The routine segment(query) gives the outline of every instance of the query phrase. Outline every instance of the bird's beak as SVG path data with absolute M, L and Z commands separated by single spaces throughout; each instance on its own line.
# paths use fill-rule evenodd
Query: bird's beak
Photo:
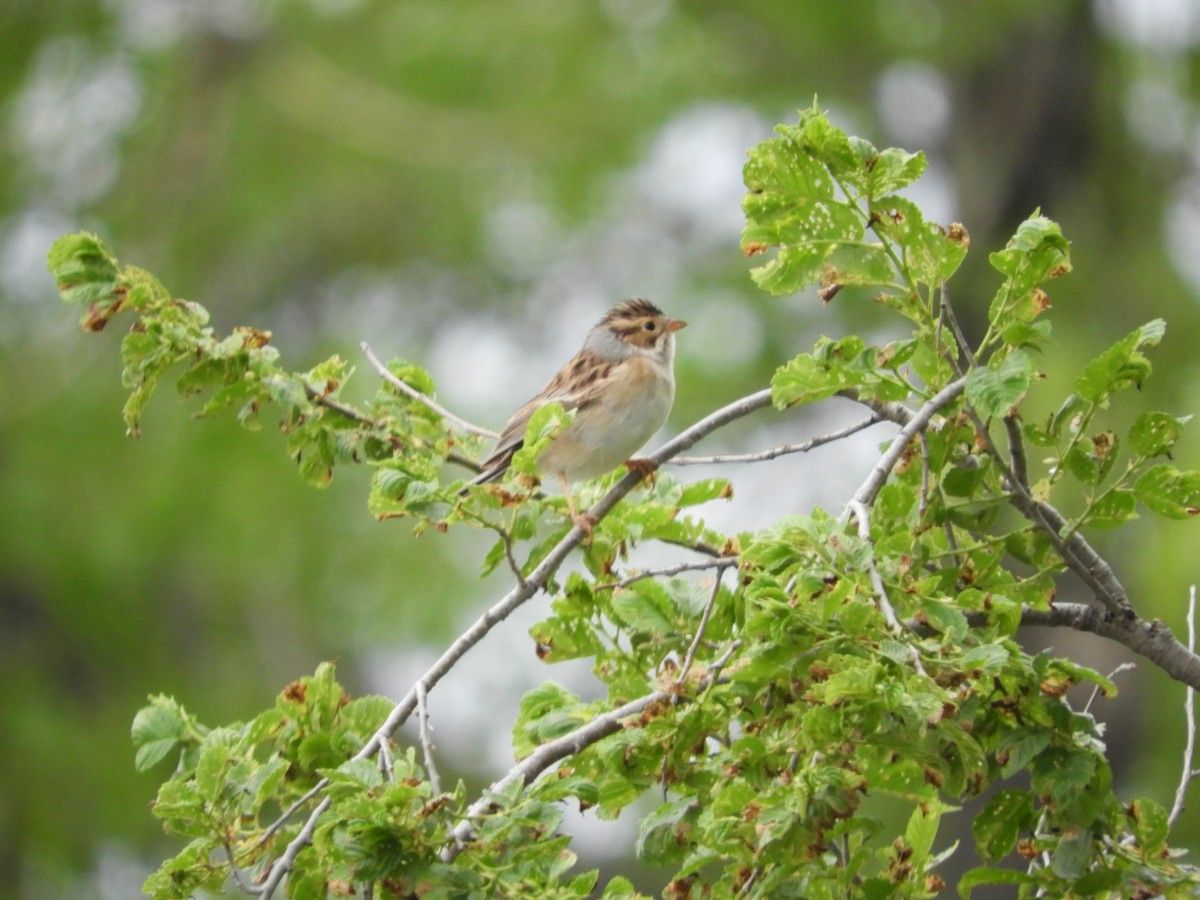
M 672 319 L 668 319 L 665 325 L 665 330 L 670 333 L 680 330 L 688 325 L 685 321 Z

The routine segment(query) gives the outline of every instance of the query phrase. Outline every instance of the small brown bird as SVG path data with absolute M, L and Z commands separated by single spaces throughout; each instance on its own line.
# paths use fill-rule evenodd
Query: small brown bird
M 627 461 L 665 422 L 674 401 L 674 334 L 687 323 L 666 317 L 659 308 L 645 299 L 633 298 L 614 306 L 589 332 L 580 351 L 554 377 L 540 393 L 519 409 L 508 421 L 492 454 L 483 461 L 481 473 L 469 483 L 478 485 L 498 479 L 510 465 L 514 453 L 523 445 L 525 431 L 534 412 L 546 404 L 559 402 L 565 410 L 575 410 L 574 420 L 539 454 L 538 469 L 544 475 L 554 474 L 561 482 L 573 520 L 587 531 L 594 523 L 575 512 L 568 484 L 596 477 Z

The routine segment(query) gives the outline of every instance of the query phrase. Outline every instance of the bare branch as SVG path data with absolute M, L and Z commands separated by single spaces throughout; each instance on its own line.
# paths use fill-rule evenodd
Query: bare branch
M 574 754 L 621 729 L 623 719 L 640 713 L 655 702 L 667 702 L 672 695 L 667 691 L 658 691 L 632 701 L 612 711 L 599 715 L 584 725 L 561 737 L 538 746 L 533 752 L 487 789 L 481 795 L 467 810 L 463 818 L 452 832 L 453 843 L 444 848 L 441 855 L 444 862 L 451 862 L 473 834 L 473 821 L 492 810 L 494 804 L 493 797 L 502 794 L 516 783 L 527 785 L 540 773 L 559 760 Z
M 229 862 L 231 875 L 239 890 L 248 895 L 253 896 L 261 893 L 261 889 L 249 884 L 245 881 L 236 861 L 235 855 L 227 836 L 223 841 L 225 851 Z
M 431 398 L 413 388 L 397 377 L 383 364 L 364 341 L 359 346 L 372 366 L 383 379 L 398 390 L 422 404 L 466 432 L 494 440 L 500 437 L 497 433 L 473 424 L 452 413 Z
M 1176 639 L 1168 626 L 1160 620 L 1150 621 L 1134 616 L 1112 616 L 1099 607 L 1078 603 L 1057 603 L 1049 610 L 1023 610 L 1021 623 L 1025 626 L 1069 627 L 1114 640 L 1154 663 L 1171 677 L 1195 689 L 1200 689 L 1200 657 Z M 983 614 L 968 614 L 968 620 L 974 624 L 985 620 Z
M 1004 417 L 1004 424 L 1008 438 L 1009 449 L 1013 477 L 1027 492 L 1029 488 L 1028 475 L 1028 467 L 1023 437 L 1021 433 L 1020 426 L 1014 413 Z
M 883 421 L 880 415 L 872 415 L 863 421 L 827 434 L 818 436 L 798 444 L 786 444 L 763 451 L 752 453 L 717 455 L 704 457 L 676 457 L 669 463 L 674 466 L 757 462 L 771 460 L 783 455 L 808 452 L 820 446 L 843 439 Z
M 723 575 L 726 568 L 734 563 L 732 561 L 723 566 L 719 566 L 714 577 L 714 584 L 708 600 L 703 611 L 692 642 L 687 652 L 678 677 L 679 682 L 685 680 L 693 664 L 700 645 L 702 641 L 717 598 L 719 594 Z
M 1169 826 L 1173 826 L 1184 808 L 1186 791 L 1193 774 L 1192 763 L 1194 756 L 1196 733 L 1195 711 L 1194 704 L 1195 689 L 1186 686 L 1185 706 L 1186 738 L 1182 773 L 1168 820 Z M 1196 586 L 1192 584 L 1190 591 L 1187 619 L 1188 637 L 1188 651 L 1194 654 L 1195 650 L 1196 632 L 1195 614 L 1196 610 Z
M 444 862 L 452 862 L 474 831 L 472 821 L 490 812 L 496 804 L 492 798 L 503 794 L 515 784 L 527 785 L 554 763 L 568 756 L 573 755 L 624 727 L 622 720 L 642 712 L 655 703 L 666 702 L 676 696 L 670 691 L 656 691 L 600 715 L 566 735 L 538 746 L 533 752 L 483 792 L 479 798 L 468 809 L 451 834 L 453 842 L 444 848 L 441 855 Z M 734 640 L 718 660 L 713 662 L 700 686 L 701 693 L 710 688 L 742 642 Z
M 976 359 L 969 343 L 966 339 L 956 315 L 950 302 L 948 289 L 944 281 L 940 286 L 940 299 L 939 303 L 942 316 L 949 328 L 956 343 L 963 353 L 968 369 L 976 368 Z M 955 363 L 956 370 L 962 373 L 962 369 Z
M 294 864 L 299 853 L 311 841 L 320 817 L 331 804 L 331 799 L 327 796 L 317 806 L 298 834 L 288 845 L 284 853 L 271 866 L 266 879 L 263 884 L 260 893 L 263 898 L 270 898 Z
M 723 569 L 736 564 L 738 558 L 730 556 L 707 561 L 684 563 L 662 568 L 645 570 L 620 581 L 603 583 L 595 585 L 595 590 L 609 590 L 627 587 L 635 582 L 652 577 L 668 577 L 689 571 L 700 571 L 717 568 L 719 574 Z
M 927 425 L 935 413 L 953 400 L 965 389 L 965 376 L 950 383 L 922 406 L 914 413 L 901 406 L 908 418 L 898 434 L 866 480 L 856 493 L 852 502 L 857 502 L 867 507 L 871 505 L 915 434 Z M 871 405 L 881 417 L 886 417 L 884 410 L 891 411 L 892 404 L 882 404 L 877 408 Z
M 885 586 L 874 564 L 873 554 L 868 566 L 870 579 L 878 600 L 879 607 L 889 628 L 895 636 L 902 633 L 903 629 L 888 598 Z M 847 508 L 853 515 L 857 522 L 858 536 L 868 544 L 872 543 L 871 539 L 869 518 L 866 506 L 860 501 L 856 499 L 850 501 Z
M 441 794 L 440 776 L 438 772 L 433 754 L 433 745 L 431 739 L 427 703 L 427 692 L 423 681 L 416 684 L 418 708 L 419 733 L 428 779 L 434 794 Z M 381 752 L 386 745 L 387 741 L 382 741 L 380 745 Z

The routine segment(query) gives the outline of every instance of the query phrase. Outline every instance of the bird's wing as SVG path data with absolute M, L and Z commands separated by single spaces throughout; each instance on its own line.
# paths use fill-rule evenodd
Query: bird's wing
M 507 468 L 513 455 L 522 445 L 529 421 L 536 410 L 550 403 L 560 403 L 565 410 L 577 410 L 586 406 L 607 390 L 615 378 L 621 377 L 617 362 L 600 360 L 594 354 L 581 352 L 558 372 L 542 391 L 513 414 L 507 423 L 491 455 L 483 461 L 480 482 L 493 480 Z

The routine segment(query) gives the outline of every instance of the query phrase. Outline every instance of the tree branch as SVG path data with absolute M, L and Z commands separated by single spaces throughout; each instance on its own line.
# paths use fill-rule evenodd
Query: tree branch
M 654 692 L 629 702 L 614 710 L 604 713 L 569 733 L 539 746 L 528 756 L 483 792 L 479 798 L 468 809 L 452 833 L 452 841 L 442 852 L 443 862 L 452 862 L 473 833 L 473 821 L 488 813 L 496 805 L 492 797 L 503 794 L 516 783 L 527 785 L 557 761 L 580 752 L 587 747 L 623 728 L 622 720 L 642 712 L 655 703 L 668 701 L 677 696 L 670 689 Z M 719 677 L 720 673 L 742 643 L 735 640 L 718 659 L 713 662 L 698 688 L 698 693 L 708 689 Z
M 626 587 L 645 578 L 658 577 L 668 577 L 689 571 L 701 571 L 716 568 L 718 572 L 737 563 L 737 556 L 725 556 L 709 561 L 683 563 L 667 567 L 655 569 L 647 569 L 620 581 L 600 583 L 594 586 L 594 590 L 610 590 Z
M 404 394 L 420 403 L 468 433 L 495 440 L 499 437 L 497 433 L 473 424 L 452 413 L 431 398 L 413 388 L 392 373 L 373 352 L 365 340 L 359 345 L 370 363 L 382 379 Z
M 1172 827 L 1184 808 L 1187 788 L 1193 775 L 1192 761 L 1194 756 L 1196 733 L 1195 710 L 1195 689 L 1186 687 L 1185 706 L 1186 737 L 1182 773 L 1167 824 Z M 1195 619 L 1196 605 L 1196 588 L 1193 584 L 1190 591 L 1187 619 L 1188 633 L 1188 643 L 1187 648 L 1190 652 L 1195 653 L 1196 625 Z
M 1050 504 L 1034 499 L 996 448 L 984 429 L 981 433 L 989 454 L 1002 469 L 1010 485 L 1009 503 L 1046 534 L 1066 564 L 1092 591 L 1097 600 L 1112 614 L 1123 617 L 1135 615 L 1127 593 L 1111 567 L 1078 531 L 1070 531 L 1068 521 Z M 895 462 L 887 465 L 889 455 L 894 453 L 897 460 L 911 437 L 917 417 L 940 397 L 957 385 L 960 393 L 965 379 L 959 379 L 944 389 L 916 413 L 901 403 L 884 403 L 858 398 L 856 390 L 845 391 L 838 394 L 867 405 L 882 418 L 901 424 L 903 429 L 860 491 L 860 495 L 871 485 L 878 492 Z M 1065 540 L 1062 535 L 1069 532 Z
M 669 463 L 674 466 L 757 462 L 771 460 L 787 454 L 808 452 L 820 446 L 848 437 L 884 420 L 882 416 L 873 415 L 863 421 L 827 434 L 818 436 L 798 444 L 789 444 L 754 453 L 717 455 L 704 457 L 676 457 Z
M 1177 640 L 1166 623 L 1160 620 L 1149 621 L 1136 617 L 1113 617 L 1098 607 L 1081 603 L 1058 603 L 1048 610 L 1023 609 L 1021 622 L 1022 626 L 1043 627 L 1069 627 L 1079 631 L 1092 633 L 1118 642 L 1152 662 L 1174 679 L 1200 691 L 1200 658 Z M 986 614 L 971 611 L 967 619 L 972 625 L 986 623 Z
M 870 507 L 914 435 L 927 426 L 934 414 L 963 392 L 966 380 L 964 376 L 952 382 L 919 408 L 915 413 L 900 405 L 907 419 L 900 431 L 855 495 L 852 501 Z M 879 416 L 890 418 L 884 411 L 890 412 L 894 404 L 881 404 L 877 407 L 869 403 Z M 850 506 L 842 518 L 847 518 Z

